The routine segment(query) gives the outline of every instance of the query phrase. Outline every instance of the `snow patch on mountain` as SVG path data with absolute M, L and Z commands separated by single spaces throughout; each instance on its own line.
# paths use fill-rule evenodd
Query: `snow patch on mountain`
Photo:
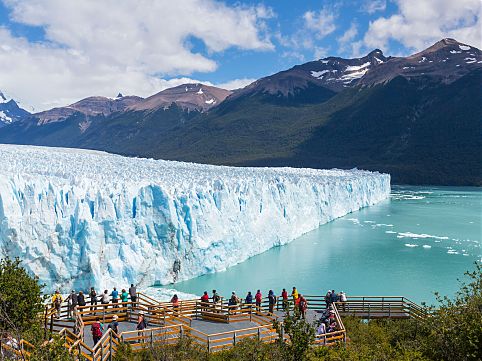
M 390 175 L 358 170 L 328 170 L 277 168 L 239 168 L 134 158 L 87 150 L 12 145 L 0 145 L 0 255 L 20 256 L 28 270 L 52 287 L 59 287 L 65 290 L 94 286 L 102 288 L 117 284 L 136 283 L 140 285 L 166 284 L 225 269 L 273 247 L 285 244 L 324 223 L 387 198 L 390 192 Z

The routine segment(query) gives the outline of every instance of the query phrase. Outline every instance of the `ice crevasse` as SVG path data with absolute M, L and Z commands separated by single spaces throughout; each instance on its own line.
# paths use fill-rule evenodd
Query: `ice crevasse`
M 390 191 L 390 175 L 358 170 L 326 170 L 283 168 L 249 168 L 216 166 L 148 159 L 132 158 L 97 151 L 12 145 L 0 145 L 0 256 L 20 257 L 29 271 L 35 274 L 51 288 L 60 287 L 65 290 L 69 288 L 110 287 L 114 284 L 136 283 L 140 285 L 166 284 L 225 269 L 273 247 L 285 244 L 326 222 L 387 198 Z

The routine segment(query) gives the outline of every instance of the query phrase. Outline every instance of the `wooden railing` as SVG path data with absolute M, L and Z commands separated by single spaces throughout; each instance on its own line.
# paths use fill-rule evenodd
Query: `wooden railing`
M 181 301 L 175 306 L 169 302 L 160 302 L 139 292 L 136 302 L 124 302 L 92 305 L 78 306 L 72 312 L 72 320 L 67 317 L 69 313 L 66 303 L 61 305 L 59 321 L 54 307 L 46 307 L 44 314 L 46 329 L 58 334 L 65 345 L 73 355 L 79 355 L 90 361 L 105 361 L 115 353 L 120 342 L 128 343 L 136 351 L 156 345 L 172 344 L 178 341 L 181 337 L 188 336 L 211 352 L 231 347 L 242 339 L 252 337 L 264 342 L 272 342 L 280 338 L 289 342 L 282 330 L 280 335 L 273 328 L 273 322 L 278 316 L 267 314 L 268 305 L 267 298 L 263 300 L 260 310 L 253 304 L 242 303 L 231 307 L 225 299 L 217 303 L 189 300 Z M 349 296 L 347 302 L 338 302 L 334 304 L 335 319 L 337 326 L 336 331 L 316 336 L 315 345 L 329 346 L 346 341 L 346 332 L 342 317 L 349 315 L 366 319 L 386 317 L 391 318 L 423 318 L 428 315 L 423 308 L 405 297 L 387 296 Z M 92 324 L 98 318 L 104 323 L 111 322 L 115 314 L 119 322 L 125 321 L 135 323 L 141 311 L 148 322 L 148 329 L 137 331 L 125 331 L 118 334 L 108 329 L 97 344 L 91 347 L 84 342 L 85 327 Z M 259 326 L 212 334 L 207 334 L 192 327 L 192 322 L 197 319 L 231 323 L 241 321 L 255 322 Z M 34 346 L 23 339 L 15 349 L 2 343 L 2 348 L 14 354 L 28 359 Z M 320 311 L 325 308 L 324 296 L 305 295 L 309 309 Z M 274 309 L 282 309 L 282 300 L 280 299 Z M 294 307 L 290 297 L 288 304 L 289 310 Z
M 415 318 L 419 319 L 427 317 L 428 315 L 427 311 L 419 305 L 402 296 L 349 296 L 346 302 L 337 302 L 336 305 L 338 310 L 342 316 L 351 316 L 368 319 L 383 318 Z

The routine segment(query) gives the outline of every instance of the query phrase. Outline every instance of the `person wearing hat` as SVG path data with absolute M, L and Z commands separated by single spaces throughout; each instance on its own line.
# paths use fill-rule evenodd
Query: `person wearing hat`
M 139 311 L 136 328 L 138 331 L 138 336 L 141 337 L 143 336 L 143 332 L 142 332 L 147 326 L 147 322 L 144 316 L 144 312 L 143 311 Z M 140 342 L 143 342 L 143 339 L 141 338 L 142 341 Z
M 108 325 L 108 329 L 109 328 L 116 334 L 120 333 L 119 332 L 119 327 L 118 316 L 116 315 L 115 314 L 112 318 L 112 322 Z
M 61 305 L 63 301 L 62 295 L 61 295 L 59 290 L 56 290 L 54 295 L 52 297 L 52 303 L 56 311 L 56 318 L 60 319 Z
M 345 291 L 341 291 L 340 293 L 340 297 L 339 299 L 342 304 L 343 313 L 344 312 L 346 311 L 346 304 L 347 298 L 345 293 L 343 292 Z

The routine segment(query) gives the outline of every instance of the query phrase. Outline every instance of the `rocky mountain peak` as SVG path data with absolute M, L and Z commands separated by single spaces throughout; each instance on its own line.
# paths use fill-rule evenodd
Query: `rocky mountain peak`
M 16 101 L 7 97 L 1 90 L 0 92 L 0 127 L 20 120 L 24 118 L 30 114 L 29 112 L 19 107 Z
M 151 111 L 163 108 L 169 108 L 173 103 L 185 110 L 192 111 L 205 111 L 220 103 L 233 92 L 223 89 L 198 83 L 196 84 L 183 84 L 172 88 L 166 89 L 140 102 L 129 108 L 130 110 L 139 111 Z

